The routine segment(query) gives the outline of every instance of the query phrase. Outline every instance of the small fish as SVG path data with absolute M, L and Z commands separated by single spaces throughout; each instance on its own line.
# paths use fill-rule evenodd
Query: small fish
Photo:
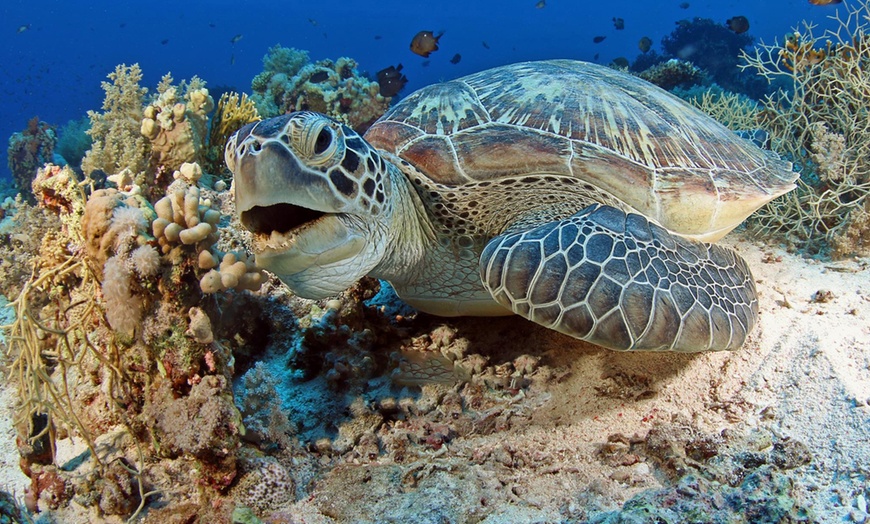
M 390 66 L 379 71 L 376 74 L 379 87 L 379 94 L 384 97 L 390 97 L 394 96 L 405 87 L 408 81 L 406 77 L 401 72 L 403 65 L 401 63 L 396 66 Z
M 31 28 L 31 24 L 26 24 L 18 27 L 17 32 L 18 33 L 22 33 L 30 29 Z
M 679 7 L 682 9 L 688 9 L 690 6 L 689 2 L 683 2 L 679 4 Z
M 236 43 L 242 39 L 243 38 L 243 34 L 237 34 L 231 38 L 230 43 L 234 45 Z
M 120 29 L 121 28 L 125 28 L 127 24 L 124 22 L 123 22 L 119 24 Z
M 596 44 L 603 42 L 606 38 L 606 36 L 602 36 L 598 35 L 600 36 L 596 36 L 592 39 L 593 43 L 597 43 Z
M 593 60 L 597 61 L 599 58 L 599 53 L 597 53 L 593 56 Z
M 461 60 L 461 55 L 458 53 L 451 58 L 450 63 L 454 64 L 454 65 L 459 63 Z
M 490 47 L 486 41 L 482 41 L 482 46 L 486 49 L 490 49 Z
M 318 24 L 318 23 L 315 19 L 309 18 L 308 17 L 308 22 L 313 26 L 317 26 Z
M 750 25 L 748 19 L 744 16 L 735 16 L 726 20 L 726 26 L 736 34 L 740 34 L 744 33 L 749 30 Z
M 309 77 L 308 82 L 313 83 L 321 83 L 329 79 L 329 74 L 325 71 L 318 71 Z
M 433 52 L 438 50 L 438 43 L 441 36 L 443 36 L 443 31 L 437 35 L 434 35 L 432 31 L 428 31 L 424 30 L 417 33 L 413 38 L 410 45 L 411 52 L 427 58 Z
M 539 9 L 543 9 L 546 5 L 546 1 L 544 0 L 539 0 L 535 5 L 536 8 Z
M 230 64 L 233 65 L 234 65 L 235 61 L 235 57 L 234 54 L 231 54 Z
M 163 45 L 167 45 L 169 43 L 169 39 L 164 39 L 159 42 Z
M 375 35 L 374 38 L 376 40 L 381 40 L 382 38 L 382 36 L 380 35 Z
M 616 30 L 623 30 L 625 26 L 625 23 L 623 18 L 613 17 L 615 18 L 612 18 L 613 23 Z
M 618 57 L 613 59 L 612 64 L 612 65 L 622 69 L 627 69 L 629 66 L 629 62 L 627 58 L 623 57 Z
M 642 53 L 646 53 L 651 49 L 652 45 L 652 41 L 648 36 L 643 36 L 638 43 L 638 47 Z
M 422 67 L 429 67 L 429 66 L 431 62 L 430 60 L 424 60 L 421 64 Z
M 210 22 L 208 25 L 208 27 L 213 28 L 217 27 L 215 26 L 217 25 L 213 22 Z
M 813 5 L 827 5 L 838 4 L 842 3 L 842 0 L 809 0 L 809 3 Z

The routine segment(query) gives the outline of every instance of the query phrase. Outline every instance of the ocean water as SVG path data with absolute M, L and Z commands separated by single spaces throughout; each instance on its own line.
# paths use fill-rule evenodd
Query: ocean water
M 656 50 L 662 38 L 670 33 L 678 20 L 702 16 L 721 23 L 735 15 L 747 16 L 755 41 L 780 40 L 803 20 L 811 20 L 823 29 L 832 25 L 829 18 L 845 5 L 813 6 L 806 0 L 732 1 L 690 0 L 684 9 L 680 0 L 595 2 L 576 0 L 550 0 L 540 9 L 534 0 L 444 0 L 432 2 L 388 0 L 278 1 L 256 3 L 227 1 L 143 2 L 5 0 L 0 7 L 0 136 L 3 142 L 0 177 L 10 177 L 5 148 L 10 134 L 24 129 L 32 116 L 59 127 L 68 121 L 84 117 L 87 110 L 99 110 L 103 96 L 100 84 L 118 63 L 139 63 L 144 71 L 143 85 L 152 91 L 163 74 L 171 72 L 176 81 L 197 75 L 213 86 L 227 86 L 250 93 L 250 81 L 262 68 L 262 58 L 273 44 L 308 50 L 312 61 L 348 56 L 357 60 L 361 71 L 375 72 L 390 65 L 402 64 L 409 82 L 401 96 L 423 86 L 511 62 L 553 58 L 568 58 L 607 63 L 620 56 L 633 60 L 640 52 L 636 44 L 642 36 L 650 37 Z M 439 50 L 426 60 L 408 50 L 411 39 L 420 30 L 444 31 Z M 624 18 L 625 30 L 615 30 L 612 17 Z M 457 52 L 463 57 L 456 65 L 450 62 Z M 599 43 L 592 42 L 595 36 L 607 37 Z

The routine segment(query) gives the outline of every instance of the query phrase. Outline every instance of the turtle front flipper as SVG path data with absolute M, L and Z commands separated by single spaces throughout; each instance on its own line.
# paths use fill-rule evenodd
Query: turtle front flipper
M 617 350 L 671 350 L 688 352 L 740 348 L 757 320 L 757 299 L 753 278 L 745 261 L 730 249 L 679 237 L 637 214 L 627 214 L 613 207 L 595 204 L 566 219 L 548 223 L 533 229 L 500 235 L 488 243 L 481 256 L 480 267 L 482 282 L 495 300 L 520 315 L 544 326 L 592 343 Z

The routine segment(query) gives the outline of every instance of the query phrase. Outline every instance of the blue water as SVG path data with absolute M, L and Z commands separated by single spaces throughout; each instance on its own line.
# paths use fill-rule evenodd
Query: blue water
M 680 19 L 703 17 L 723 22 L 734 15 L 745 15 L 751 22 L 750 34 L 765 42 L 780 39 L 803 20 L 813 20 L 821 29 L 834 26 L 829 19 L 841 6 L 812 6 L 805 0 L 735 1 L 689 1 L 689 9 L 679 8 L 680 0 L 613 1 L 547 0 L 545 8 L 537 9 L 535 0 L 443 0 L 424 2 L 410 0 L 226 1 L 141 2 L 4 0 L 0 11 L 0 142 L 3 146 L 0 177 L 10 177 L 5 153 L 9 134 L 22 130 L 33 115 L 57 127 L 84 116 L 88 109 L 99 110 L 104 96 L 99 84 L 118 63 L 139 63 L 144 71 L 143 85 L 152 91 L 163 74 L 171 72 L 176 81 L 198 75 L 212 86 L 225 85 L 250 93 L 250 81 L 262 68 L 262 56 L 275 44 L 309 50 L 312 61 L 348 56 L 357 60 L 361 71 L 373 72 L 401 62 L 409 82 L 402 95 L 428 84 L 510 62 L 551 58 L 570 58 L 607 63 L 620 55 L 632 60 L 639 54 L 637 42 L 644 34 L 654 41 L 654 50 Z M 445 32 L 439 51 L 431 55 L 429 67 L 422 66 L 425 59 L 410 52 L 409 43 L 414 34 L 423 29 Z M 611 18 L 623 17 L 626 29 L 615 31 Z M 458 52 L 463 57 L 457 65 L 449 61 Z M 607 38 L 600 44 L 591 41 L 598 34 Z M 243 37 L 235 43 L 230 42 L 238 33 Z

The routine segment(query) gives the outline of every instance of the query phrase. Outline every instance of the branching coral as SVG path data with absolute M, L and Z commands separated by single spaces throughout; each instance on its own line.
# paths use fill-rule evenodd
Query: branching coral
M 256 76 L 252 83 L 253 99 L 261 116 L 270 117 L 293 111 L 308 110 L 320 112 L 349 125 L 359 131 L 363 130 L 386 111 L 391 99 L 380 96 L 378 83 L 359 75 L 356 62 L 349 58 L 340 58 L 336 61 L 324 60 L 305 65 L 308 57 L 307 52 L 275 46 L 264 59 L 264 71 Z
M 260 116 L 254 103 L 246 94 L 239 95 L 238 93 L 232 92 L 223 94 L 218 102 L 216 110 L 211 122 L 208 141 L 208 147 L 205 153 L 204 164 L 208 172 L 217 174 L 223 171 L 224 146 L 228 138 L 243 125 L 260 120 Z
M 759 124 L 759 110 L 757 102 L 741 94 L 725 91 L 716 86 L 705 89 L 696 96 L 687 96 L 687 100 L 693 105 L 730 129 L 736 131 L 754 130 Z
M 865 45 L 868 36 L 870 3 L 855 7 L 846 7 L 846 18 L 834 17 L 836 28 L 819 36 L 814 35 L 812 24 L 806 23 L 799 36 L 793 36 L 782 46 L 777 44 L 760 46 L 754 55 L 747 55 L 745 68 L 754 70 L 769 81 L 786 81 L 790 87 L 765 98 L 760 116 L 761 124 L 771 135 L 772 147 L 796 163 L 802 174 L 797 190 L 771 203 L 755 215 L 754 222 L 762 233 L 784 233 L 795 245 L 817 251 L 832 243 L 838 245 L 837 254 L 865 253 L 870 229 L 859 234 L 852 220 L 867 212 L 870 189 L 870 120 L 867 107 L 870 102 L 870 79 L 866 70 L 870 57 L 870 46 Z M 809 49 L 821 49 L 821 38 L 834 42 L 809 59 Z M 847 231 L 851 242 L 842 238 Z
M 132 66 L 118 65 L 113 73 L 108 75 L 111 82 L 103 82 L 102 87 L 106 94 L 103 104 L 103 112 L 88 111 L 91 127 L 88 133 L 94 142 L 82 161 L 82 170 L 87 174 L 98 169 L 106 173 L 117 173 L 127 169 L 138 176 L 147 169 L 149 154 L 148 142 L 139 132 L 142 108 L 147 89 L 139 86 L 143 74 L 138 64 Z

